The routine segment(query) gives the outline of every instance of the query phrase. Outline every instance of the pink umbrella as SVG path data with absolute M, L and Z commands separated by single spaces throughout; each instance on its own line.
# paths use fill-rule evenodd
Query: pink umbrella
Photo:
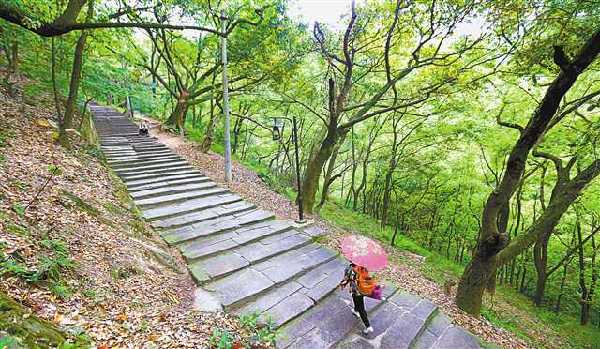
M 384 268 L 387 264 L 387 255 L 385 251 L 378 243 L 371 239 L 360 235 L 349 235 L 342 239 L 341 244 L 342 252 L 345 257 L 353 263 L 364 267 L 371 271 L 376 271 Z

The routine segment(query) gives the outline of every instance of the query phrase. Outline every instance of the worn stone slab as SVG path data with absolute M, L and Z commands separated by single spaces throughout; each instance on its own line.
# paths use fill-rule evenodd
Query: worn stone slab
M 390 326 L 381 339 L 381 349 L 408 349 L 422 330 L 425 324 L 423 320 L 410 313 L 406 313 Z
M 145 199 L 151 197 L 180 193 L 195 190 L 199 190 L 212 188 L 217 187 L 215 183 L 210 181 L 205 176 L 201 182 L 188 182 L 192 179 L 186 179 L 183 184 L 179 184 L 171 182 L 166 182 L 171 184 L 167 187 L 157 188 L 141 190 L 134 191 L 130 193 L 131 197 L 135 199 Z
M 202 219 L 202 221 L 184 227 L 171 230 L 163 234 L 163 238 L 170 243 L 178 243 L 194 239 L 198 237 L 211 235 L 226 231 L 232 230 L 247 224 L 271 219 L 275 216 L 267 211 L 252 209 L 254 206 L 240 200 L 240 205 L 229 207 L 224 205 L 214 208 L 211 213 L 212 217 L 185 216 L 184 218 L 189 221 Z M 173 224 L 173 220 L 167 220 L 166 224 Z M 229 211 L 236 211 L 232 213 Z
M 269 277 L 273 282 L 278 283 L 286 281 L 304 271 L 328 261 L 336 256 L 335 252 L 326 249 L 316 244 L 311 244 L 299 249 L 284 253 L 260 263 L 254 267 Z
M 239 244 L 244 244 L 255 240 L 262 237 L 268 236 L 279 233 L 286 230 L 291 229 L 292 225 L 290 221 L 284 220 L 270 220 L 266 221 L 262 221 L 258 223 L 242 227 L 236 230 L 237 236 L 232 238 Z
M 442 335 L 435 343 L 431 349 L 477 349 L 482 348 L 482 346 L 477 338 L 462 328 L 456 326 L 452 326 L 445 331 Z
M 198 311 L 207 312 L 217 312 L 222 311 L 222 306 L 219 300 L 212 294 L 199 287 L 194 291 L 194 298 L 193 309 Z
M 301 230 L 304 232 L 304 233 L 312 237 L 315 237 L 323 235 L 327 232 L 326 231 L 320 227 L 315 225 L 312 225 Z
M 230 238 L 227 238 L 211 244 L 205 244 L 204 240 L 198 247 L 191 249 L 185 249 L 183 252 L 184 257 L 188 260 L 207 257 L 221 252 L 230 250 L 238 246 L 238 244 Z
M 188 200 L 181 202 L 171 204 L 160 207 L 141 210 L 143 217 L 149 220 L 153 220 L 159 218 L 164 218 L 177 215 L 184 213 L 196 211 L 200 211 L 209 208 L 242 200 L 238 195 L 227 193 L 226 194 L 216 195 L 214 196 Z
M 173 185 L 179 184 L 196 183 L 200 182 L 209 181 L 210 179 L 196 172 L 193 173 L 189 173 L 172 175 L 166 175 L 161 177 L 144 180 L 131 181 L 127 183 L 128 189 L 132 193 L 137 191 L 157 189 L 167 187 Z
M 418 337 L 414 342 L 412 346 L 412 349 L 428 349 L 432 347 L 435 343 L 438 338 L 432 333 L 428 330 L 424 330 Z
M 248 304 L 238 309 L 234 310 L 235 313 L 239 315 L 243 314 L 262 313 L 273 307 L 286 298 L 290 296 L 300 289 L 303 286 L 295 281 L 291 281 L 270 291 Z
M 335 291 L 339 284 L 342 279 L 337 275 L 328 275 L 327 277 L 312 287 L 301 290 L 305 295 L 312 299 L 316 302 L 320 300 L 332 292 Z
M 122 166 L 114 168 L 115 172 L 121 175 L 125 175 L 139 173 L 147 173 L 151 171 L 164 169 L 182 166 L 188 166 L 188 162 L 181 160 L 172 160 L 164 163 L 152 164 L 129 164 L 129 166 Z
M 375 331 L 369 335 L 369 338 L 373 338 L 378 336 L 383 333 L 400 317 L 406 312 L 393 304 L 389 302 L 384 302 L 374 315 L 369 318 L 371 324 Z
M 360 336 L 353 336 L 352 339 L 337 346 L 335 347 L 338 349 L 376 349 L 376 345 L 371 343 L 366 339 Z
M 294 293 L 294 294 L 286 298 L 270 309 L 261 315 L 260 320 L 263 323 L 271 322 L 273 326 L 277 328 L 289 321 L 300 314 L 301 314 L 314 305 L 314 301 L 308 297 L 300 293 Z
M 164 195 L 156 196 L 148 198 L 134 200 L 134 203 L 139 206 L 144 206 L 161 205 L 199 198 L 200 198 L 230 193 L 229 191 L 220 187 L 216 187 L 205 189 L 195 190 L 191 190 L 179 193 Z
M 247 298 L 255 295 L 272 287 L 275 284 L 262 273 L 250 267 L 249 267 L 218 280 L 207 284 L 205 288 L 210 291 L 214 291 L 217 296 L 225 307 L 230 306 Z
M 316 307 L 314 307 L 300 317 L 284 327 L 283 328 L 281 337 L 277 340 L 277 348 L 283 348 L 311 349 L 316 348 L 330 348 L 340 341 L 354 328 L 361 322 L 350 312 L 339 297 L 330 297 Z
M 155 176 L 159 176 L 163 174 L 171 173 L 181 171 L 193 171 L 194 168 L 187 164 L 182 165 L 172 166 L 165 168 L 157 169 L 122 173 L 117 172 L 117 175 L 121 178 L 128 180 L 132 178 L 139 178 L 139 176 L 146 175 Z
M 452 322 L 445 314 L 438 312 L 430 321 L 428 327 L 427 325 L 427 330 L 434 334 L 437 337 L 441 336 L 442 333 L 450 326 L 452 326 Z
M 230 218 L 234 219 L 236 214 L 255 209 L 255 206 L 244 201 L 238 201 L 230 204 L 215 207 L 198 212 L 189 213 L 175 217 L 161 219 L 151 223 L 154 227 L 163 228 L 170 228 L 161 234 L 168 242 L 177 243 L 190 240 L 196 237 L 207 235 L 197 231 L 196 227 L 203 227 L 203 223 L 216 222 Z
M 196 262 L 189 266 L 193 276 L 197 273 L 203 277 L 195 278 L 200 282 L 206 276 L 211 279 L 227 274 L 245 267 L 249 265 L 249 262 L 239 255 L 232 252 L 225 252 L 225 253 Z
M 143 184 L 149 183 L 153 179 L 157 179 L 161 180 L 164 178 L 176 175 L 191 175 L 202 176 L 202 174 L 195 169 L 191 169 L 185 168 L 187 169 L 181 169 L 173 170 L 168 172 L 155 174 L 157 173 L 143 174 L 135 175 L 124 177 L 122 179 L 128 187 L 134 183 L 138 183 L 142 180 L 148 180 Z
M 190 259 L 199 258 L 225 250 L 231 249 L 247 242 L 253 241 L 262 237 L 286 231 L 289 227 L 284 221 L 266 221 L 253 224 L 247 227 L 241 227 L 232 231 L 214 236 L 202 237 L 197 237 L 194 241 L 180 245 L 180 249 L 186 258 Z M 244 255 L 241 251 L 235 251 L 239 254 Z
M 289 231 L 282 234 L 274 236 L 277 240 L 273 240 L 272 237 L 260 240 L 257 242 L 237 248 L 235 251 L 246 259 L 251 262 L 256 262 L 266 258 L 289 250 L 301 246 L 310 242 L 308 238 L 295 231 Z
M 399 292 L 389 299 L 389 301 L 393 303 L 399 307 L 403 308 L 408 311 L 415 307 L 419 302 L 420 302 L 421 298 L 404 292 Z
M 336 258 L 326 263 L 321 265 L 302 276 L 298 280 L 303 286 L 309 289 L 314 287 L 330 276 L 333 276 L 339 279 L 340 282 L 343 278 L 344 270 L 346 266 L 346 263 L 340 259 Z
M 438 308 L 436 305 L 425 299 L 422 299 L 410 312 L 415 316 L 424 321 L 427 321 L 430 317 L 436 313 Z

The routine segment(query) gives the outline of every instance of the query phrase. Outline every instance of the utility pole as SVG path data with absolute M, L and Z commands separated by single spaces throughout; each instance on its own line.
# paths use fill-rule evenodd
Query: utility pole
M 229 101 L 228 88 L 227 65 L 227 61 L 226 22 L 227 18 L 223 9 L 221 12 L 221 27 L 222 31 L 221 36 L 222 61 L 223 67 L 222 75 L 223 85 L 223 111 L 225 119 L 225 124 L 224 128 L 225 136 L 224 134 L 225 148 L 225 182 L 230 183 L 232 179 L 231 148 L 230 135 L 230 122 Z

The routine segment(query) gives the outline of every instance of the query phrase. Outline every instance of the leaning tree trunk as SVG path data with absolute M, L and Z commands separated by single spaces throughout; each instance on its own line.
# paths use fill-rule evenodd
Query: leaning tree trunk
M 574 84 L 579 76 L 594 60 L 600 51 L 600 30 L 598 30 L 586 43 L 572 61 L 565 57 L 564 52 L 559 48 L 555 49 L 556 63 L 561 67 L 561 72 L 549 86 L 543 99 L 531 117 L 526 127 L 520 129 L 520 136 L 516 143 L 511 150 L 502 179 L 497 188 L 488 196 L 482 215 L 482 222 L 477 245 L 472 260 L 466 268 L 462 276 L 457 289 L 456 302 L 459 308 L 473 315 L 479 315 L 481 308 L 484 291 L 495 274 L 498 261 L 496 257 L 498 253 L 504 250 L 508 244 L 508 237 L 499 231 L 497 223 L 503 208 L 507 206 L 519 184 L 524 172 L 529 153 L 548 130 L 564 96 Z M 564 212 L 583 188 L 575 184 L 572 192 L 567 194 L 565 200 L 558 200 L 557 207 L 548 208 L 523 238 L 518 237 L 509 244 L 511 250 L 505 255 L 514 258 L 518 251 L 522 251 L 537 240 L 539 230 L 548 231 L 555 227 Z

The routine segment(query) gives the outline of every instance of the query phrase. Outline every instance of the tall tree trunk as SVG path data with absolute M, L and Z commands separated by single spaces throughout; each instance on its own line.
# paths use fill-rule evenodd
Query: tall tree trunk
M 321 192 L 321 198 L 317 208 L 319 208 L 328 200 L 329 192 L 331 185 L 336 178 L 333 174 L 335 167 L 339 150 L 343 142 L 344 142 L 345 136 L 343 136 L 338 140 L 336 145 L 329 160 L 326 172 L 324 177 L 323 186 Z
M 182 90 L 179 95 L 174 109 L 165 123 L 165 125 L 173 127 L 183 134 L 185 128 L 185 124 L 187 112 L 190 105 L 189 102 L 189 92 L 186 90 Z
M 324 165 L 331 156 L 335 148 L 340 137 L 337 128 L 331 129 L 331 127 L 316 153 L 309 160 L 302 183 L 303 199 L 303 206 L 307 213 L 312 214 L 315 202 L 316 193 L 318 189 L 320 176 Z
M 569 62 L 560 49 L 555 50 L 556 56 L 560 58 L 561 63 L 567 60 L 568 64 L 560 64 L 561 72 L 549 86 L 544 97 L 530 119 L 526 127 L 521 129 L 519 138 L 511 150 L 501 181 L 495 190 L 488 196 L 482 215 L 482 226 L 479 233 L 479 237 L 473 258 L 463 273 L 457 289 L 456 302 L 459 308 L 473 315 L 479 315 L 485 288 L 489 285 L 490 279 L 494 276 L 498 262 L 497 254 L 510 249 L 504 256 L 511 258 L 528 247 L 532 243 L 536 241 L 538 232 L 552 230 L 566 209 L 578 196 L 583 186 L 574 185 L 566 200 L 559 200 L 554 207 L 551 203 L 544 213 L 528 232 L 516 238 L 508 244 L 508 238 L 498 230 L 497 222 L 503 207 L 508 205 L 523 176 L 527 160 L 530 152 L 548 130 L 564 96 L 574 84 L 578 77 L 594 60 L 600 51 L 600 30 L 598 30 L 585 44 L 573 60 Z

